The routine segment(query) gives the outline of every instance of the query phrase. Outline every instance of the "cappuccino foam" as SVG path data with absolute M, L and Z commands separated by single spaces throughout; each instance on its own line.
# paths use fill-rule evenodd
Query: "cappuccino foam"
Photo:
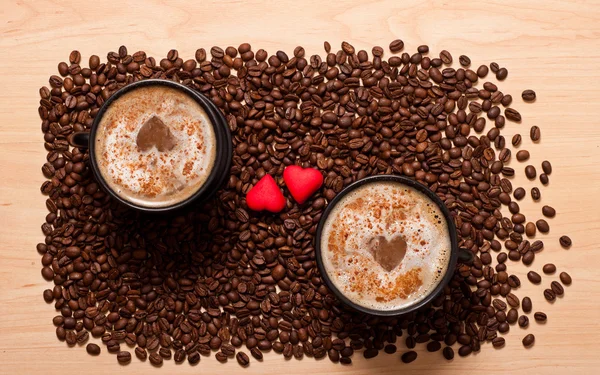
M 413 188 L 396 182 L 370 182 L 357 188 L 342 198 L 331 211 L 324 224 L 320 244 L 324 268 L 335 287 L 352 302 L 363 307 L 381 311 L 401 309 L 415 304 L 424 299 L 439 283 L 447 271 L 451 254 L 451 242 L 447 223 L 441 210 L 429 197 Z
M 214 130 L 208 117 L 202 106 L 184 92 L 170 87 L 157 85 L 137 88 L 126 93 L 110 104 L 100 121 L 97 132 L 95 154 L 101 174 L 112 189 L 122 198 L 137 205 L 154 208 L 167 207 L 185 200 L 195 193 L 204 183 L 210 175 L 215 161 L 216 145 Z

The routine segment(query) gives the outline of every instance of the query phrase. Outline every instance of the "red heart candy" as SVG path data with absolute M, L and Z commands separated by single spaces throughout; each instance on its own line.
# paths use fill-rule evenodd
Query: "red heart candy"
M 284 180 L 291 194 L 296 201 L 301 204 L 303 203 L 321 187 L 323 183 L 323 176 L 318 170 L 311 168 L 307 168 L 305 169 L 297 165 L 293 165 L 285 168 L 283 175 Z
M 266 210 L 275 213 L 280 212 L 285 207 L 286 201 L 274 178 L 267 174 L 247 193 L 246 202 L 249 208 L 256 211 Z

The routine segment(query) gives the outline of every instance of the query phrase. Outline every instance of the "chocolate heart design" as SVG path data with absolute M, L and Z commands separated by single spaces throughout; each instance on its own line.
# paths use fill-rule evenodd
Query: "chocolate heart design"
M 169 128 L 159 117 L 154 116 L 147 120 L 138 133 L 136 141 L 137 146 L 143 151 L 146 151 L 150 149 L 154 146 L 161 152 L 168 151 L 174 148 L 176 144 L 176 140 Z
M 393 237 L 391 241 L 388 241 L 386 237 L 382 236 L 375 236 L 368 242 L 368 250 L 371 254 L 376 262 L 380 264 L 382 268 L 388 272 L 390 272 L 396 268 L 401 262 L 406 254 L 407 244 L 405 240 L 400 236 Z

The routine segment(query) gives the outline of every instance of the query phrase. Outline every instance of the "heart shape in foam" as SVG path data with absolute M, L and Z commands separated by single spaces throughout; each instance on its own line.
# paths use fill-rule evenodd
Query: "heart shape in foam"
M 158 116 L 153 116 L 148 120 L 146 121 L 139 131 L 136 140 L 137 146 L 143 151 L 149 150 L 153 147 L 156 147 L 159 152 L 169 151 L 174 148 L 176 144 L 176 140 L 169 128 Z
M 323 176 L 318 170 L 311 168 L 307 168 L 305 169 L 296 165 L 292 165 L 285 168 L 283 175 L 284 180 L 292 196 L 298 203 L 302 204 L 322 186 L 323 182 Z
M 402 261 L 405 256 L 407 248 L 407 242 L 400 236 L 395 236 L 389 242 L 385 236 L 375 236 L 368 242 L 368 250 L 376 262 L 381 265 L 382 268 L 388 272 L 390 272 L 396 268 Z
M 286 201 L 280 189 L 272 176 L 267 174 L 246 194 L 246 202 L 249 208 L 255 211 L 259 211 L 266 210 L 275 213 L 280 212 L 285 207 Z

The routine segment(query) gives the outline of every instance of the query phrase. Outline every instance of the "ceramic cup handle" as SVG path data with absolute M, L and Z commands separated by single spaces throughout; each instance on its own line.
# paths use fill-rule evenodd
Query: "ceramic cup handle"
M 89 132 L 78 132 L 74 133 L 68 137 L 69 144 L 74 147 L 81 148 L 89 148 L 89 144 L 90 134 Z

